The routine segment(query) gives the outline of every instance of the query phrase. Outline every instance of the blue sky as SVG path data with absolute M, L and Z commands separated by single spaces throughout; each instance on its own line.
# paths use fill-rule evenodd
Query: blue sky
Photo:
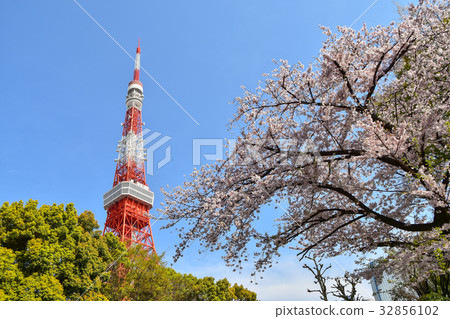
M 276 68 L 272 60 L 286 59 L 292 64 L 298 61 L 306 64 L 316 56 L 324 39 L 318 26 L 351 25 L 369 6 L 373 5 L 353 27 L 359 28 L 364 20 L 369 26 L 388 23 L 397 17 L 397 8 L 391 0 L 374 0 L 258 1 L 146 1 L 142 0 L 120 1 L 97 1 L 77 0 L 124 49 L 134 55 L 137 39 L 141 38 L 141 64 L 182 106 L 195 120 L 190 118 L 149 76 L 141 72 L 145 95 L 143 114 L 146 129 L 162 134 L 149 145 L 167 136 L 168 141 L 154 151 L 153 166 L 164 159 L 167 147 L 171 149 L 171 161 L 147 177 L 148 184 L 155 193 L 155 209 L 162 200 L 160 187 L 180 185 L 193 168 L 193 139 L 221 139 L 234 137 L 225 129 L 236 108 L 231 101 L 242 94 L 241 85 L 253 90 L 264 73 Z M 102 203 L 102 194 L 111 188 L 114 174 L 117 142 L 121 135 L 121 124 L 124 120 L 126 87 L 132 76 L 134 63 L 110 37 L 72 0 L 20 1 L 0 1 L 0 59 L 1 63 L 0 82 L 1 120 L 0 129 L 0 202 L 36 199 L 42 204 L 73 202 L 78 211 L 92 210 L 102 227 L 106 216 Z M 258 292 L 259 300 L 317 300 L 318 296 L 306 293 L 306 287 L 313 288 L 312 278 L 295 259 L 295 253 L 286 250 L 279 262 L 259 280 L 257 286 L 250 283 L 251 264 L 240 275 L 226 268 L 219 254 L 198 255 L 197 250 L 191 248 L 173 268 L 199 276 L 227 277 L 232 281 L 241 283 Z M 152 227 L 158 252 L 165 251 L 170 262 L 178 236 L 160 228 L 165 222 L 159 221 Z M 337 260 L 346 269 L 353 268 L 353 258 L 343 257 Z M 343 272 L 335 263 L 332 270 L 338 275 Z M 204 147 L 201 152 L 208 153 L 212 149 Z M 409 1 L 397 0 L 403 6 Z M 202 156 L 204 164 L 209 162 Z

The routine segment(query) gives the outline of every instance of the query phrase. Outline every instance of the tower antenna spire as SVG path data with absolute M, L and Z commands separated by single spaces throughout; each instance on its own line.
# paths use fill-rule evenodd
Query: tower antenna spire
M 141 50 L 140 45 L 140 37 L 138 40 L 138 46 L 136 50 L 136 54 L 135 63 L 134 73 L 133 80 L 138 81 L 139 81 L 140 69 L 140 54 Z

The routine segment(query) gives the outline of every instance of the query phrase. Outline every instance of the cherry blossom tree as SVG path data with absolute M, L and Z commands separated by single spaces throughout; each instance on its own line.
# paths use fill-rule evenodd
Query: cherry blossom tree
M 339 26 L 335 34 L 328 28 L 322 28 L 327 38 L 315 62 L 305 66 L 299 62 L 292 66 L 281 60 L 274 71 L 253 91 L 245 89 L 243 96 L 236 99 L 237 111 L 228 126 L 239 134 L 235 146 L 229 150 L 227 159 L 194 171 L 182 186 L 165 190 L 165 202 L 161 210 L 168 218 L 167 228 L 175 228 L 181 238 L 174 260 L 182 256 L 184 250 L 197 239 L 205 250 L 222 250 L 227 264 L 239 269 L 248 258 L 255 261 L 255 270 L 265 270 L 284 246 L 296 249 L 300 258 L 308 255 L 329 257 L 345 254 L 363 255 L 384 247 L 400 252 L 387 257 L 385 265 L 401 267 L 412 261 L 422 263 L 425 271 L 431 269 L 427 261 L 438 248 L 447 259 L 450 248 L 448 244 L 450 219 L 449 205 L 450 113 L 449 95 L 450 47 L 450 13 L 448 1 L 426 0 L 407 7 L 399 23 L 369 28 L 365 25 L 359 30 Z M 256 223 L 261 214 L 272 214 L 276 230 L 269 234 Z M 279 210 L 269 210 L 268 205 Z

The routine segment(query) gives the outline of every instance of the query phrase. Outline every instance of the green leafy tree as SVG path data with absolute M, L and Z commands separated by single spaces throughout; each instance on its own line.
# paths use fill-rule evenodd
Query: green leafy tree
M 256 300 L 256 294 L 238 285 L 231 286 L 227 279 L 216 280 L 212 277 L 198 278 L 190 274 L 181 274 L 166 266 L 161 257 L 150 253 L 139 245 L 133 246 L 126 250 L 124 244 L 110 232 L 102 236 L 97 222 L 92 212 L 86 211 L 78 215 L 73 205 L 44 205 L 38 207 L 38 201 L 30 200 L 25 204 L 21 201 L 10 204 L 6 202 L 0 207 L 0 300 L 39 300 L 43 301 L 58 300 Z
M 230 290 L 230 284 L 226 278 L 217 281 L 217 283 L 213 277 L 205 277 L 198 280 L 193 289 L 194 293 L 194 300 L 207 301 L 214 301 L 233 300 L 233 296 Z
M 240 301 L 256 301 L 257 297 L 256 293 L 245 288 L 241 285 L 234 284 L 230 289 L 233 295 L 233 300 Z
M 128 249 L 122 263 L 116 265 L 112 271 L 111 276 L 104 288 L 104 292 L 109 300 L 166 300 L 164 291 L 168 284 L 168 280 L 165 267 L 159 267 L 160 257 L 154 254 L 150 254 L 143 248 L 139 244 Z
M 13 300 L 17 296 L 22 284 L 23 280 L 23 276 L 15 263 L 16 256 L 12 250 L 2 247 L 0 247 L 0 300 Z
M 99 226 L 91 212 L 87 211 L 78 216 L 73 204 L 63 205 L 43 205 L 38 208 L 38 201 L 30 200 L 25 204 L 21 201 L 10 204 L 6 202 L 0 207 L 0 300 L 107 300 L 101 292 L 102 282 L 108 279 L 109 273 L 105 271 L 114 260 L 121 255 L 125 248 L 113 234 L 107 234 L 103 237 L 98 230 Z
M 158 256 L 150 253 L 139 245 L 130 248 L 127 252 L 124 262 L 117 266 L 112 273 L 109 281 L 104 287 L 104 294 L 110 300 L 135 300 L 139 301 L 150 300 L 168 301 L 172 300 L 187 301 L 216 301 L 239 300 L 256 300 L 256 293 L 236 284 L 233 287 L 226 278 L 217 281 L 212 277 L 198 278 L 190 274 L 182 274 L 167 266 L 162 260 L 163 256 Z

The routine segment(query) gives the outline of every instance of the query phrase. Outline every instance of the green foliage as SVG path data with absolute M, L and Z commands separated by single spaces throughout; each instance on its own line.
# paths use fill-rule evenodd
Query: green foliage
M 230 290 L 233 295 L 233 300 L 240 301 L 256 301 L 257 297 L 256 293 L 249 290 L 245 288 L 241 285 L 234 284 L 230 289 Z
M 438 293 L 433 292 L 422 296 L 417 300 L 422 301 L 450 301 L 450 297 L 445 297 Z
M 23 285 L 19 290 L 17 296 L 17 300 L 44 301 L 61 300 L 65 300 L 65 297 L 63 293 L 63 287 L 59 281 L 54 277 L 48 274 L 43 274 L 33 273 L 31 276 L 25 277 L 21 284 Z
M 111 232 L 102 236 L 97 222 L 92 212 L 86 211 L 78 215 L 73 205 L 43 205 L 38 208 L 38 201 L 30 200 L 25 204 L 21 201 L 10 204 L 6 202 L 0 207 L 0 300 L 38 300 L 42 301 L 59 300 L 256 300 L 256 294 L 236 284 L 232 287 L 226 278 L 216 281 L 211 276 L 199 279 L 191 275 L 181 274 L 166 266 L 162 261 L 162 257 L 151 254 L 140 246 L 133 246 L 125 252 L 125 247 Z
M 226 278 L 217 281 L 216 283 L 213 277 L 205 277 L 201 279 L 198 279 L 196 283 L 193 287 L 193 293 L 194 300 L 207 301 L 233 300 L 233 296 L 230 290 L 230 284 Z
M 166 266 L 162 260 L 162 256 L 158 256 L 151 254 L 140 246 L 134 246 L 128 250 L 125 262 L 117 266 L 113 272 L 109 281 L 105 287 L 104 294 L 111 300 L 151 300 L 168 301 L 172 300 L 187 301 L 216 301 L 239 300 L 256 300 L 256 293 L 236 284 L 232 287 L 227 279 L 216 280 L 212 277 L 197 278 L 190 274 L 180 274 L 171 268 Z
M 89 211 L 85 211 L 78 216 L 78 223 L 85 231 L 89 233 L 93 233 L 95 229 L 98 229 L 99 227 L 98 223 L 95 219 L 95 217 L 93 213 Z
M 12 250 L 0 247 L 0 300 L 16 300 L 17 295 L 20 290 L 23 280 L 23 276 L 15 263 L 16 256 Z
M 24 205 L 22 201 L 10 204 L 6 202 L 0 207 L 0 300 L 78 300 L 107 300 L 100 290 L 102 285 L 100 276 L 108 267 L 125 249 L 115 236 L 108 234 L 103 238 L 97 230 L 99 226 L 92 213 L 87 211 L 78 216 L 73 204 L 63 205 L 44 205 L 38 208 L 38 201 L 30 200 Z M 89 293 L 83 295 L 89 289 Z M 104 277 L 108 276 L 107 272 Z

